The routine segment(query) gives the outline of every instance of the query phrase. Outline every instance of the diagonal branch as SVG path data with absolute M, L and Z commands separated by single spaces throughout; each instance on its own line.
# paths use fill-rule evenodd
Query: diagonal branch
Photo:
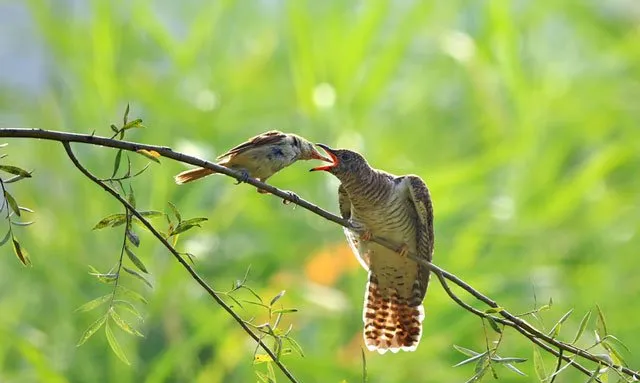
M 349 221 L 335 215 L 303 199 L 292 193 L 281 190 L 252 178 L 244 179 L 242 174 L 238 172 L 205 160 L 174 151 L 168 147 L 142 144 L 134 142 L 122 141 L 97 136 L 36 129 L 9 128 L 11 129 L 0 129 L 0 137 L 38 138 L 66 143 L 75 142 L 121 149 L 130 151 L 147 150 L 154 151 L 164 157 L 185 163 L 210 169 L 255 186 L 281 198 L 304 208 L 328 220 L 357 232 L 351 225 Z M 640 379 L 640 372 L 634 371 L 624 366 L 615 365 L 600 358 L 589 352 L 564 342 L 559 341 L 545 334 L 525 321 L 502 308 L 498 313 L 508 322 L 512 323 L 514 328 L 535 343 L 556 357 L 560 357 L 560 352 L 549 346 L 550 345 L 593 362 L 607 366 L 636 379 Z M 430 268 L 436 275 L 452 282 L 470 294 L 475 298 L 493 308 L 499 308 L 498 304 L 459 278 L 436 265 L 419 258 L 410 253 L 409 258 Z M 373 236 L 370 240 L 399 252 L 400 246 L 385 239 Z M 593 375 L 588 370 L 579 368 L 576 362 L 572 360 L 571 365 L 588 375 Z M 468 305 L 461 305 L 467 310 Z M 461 300 L 455 301 L 460 305 Z
M 297 381 L 275 354 L 246 324 L 240 316 L 220 298 L 218 294 L 212 289 L 180 255 L 178 251 L 159 233 L 147 219 L 143 216 L 125 199 L 121 195 L 95 176 L 81 164 L 71 149 L 69 142 L 63 141 L 62 143 L 68 156 L 75 166 L 89 179 L 101 187 L 115 198 L 139 220 L 169 251 L 198 284 L 239 324 L 242 329 L 258 343 L 278 366 L 291 382 L 296 383 Z

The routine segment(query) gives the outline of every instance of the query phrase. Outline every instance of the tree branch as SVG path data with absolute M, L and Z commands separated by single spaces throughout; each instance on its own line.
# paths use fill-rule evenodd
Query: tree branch
M 81 164 L 73 152 L 68 141 L 63 141 L 62 143 L 68 156 L 75 166 L 88 178 L 114 197 L 152 233 L 169 251 L 198 284 L 237 322 L 244 331 L 256 341 L 259 345 L 271 358 L 291 382 L 297 383 L 296 379 L 284 365 L 270 348 L 251 330 L 240 316 L 220 298 L 218 294 L 206 283 L 178 252 L 153 226 L 147 219 L 143 216 L 124 198 L 116 191 L 100 180 L 95 176 Z
M 443 287 L 451 297 L 456 296 L 441 282 L 445 279 L 450 281 L 466 291 L 475 298 L 493 308 L 499 308 L 498 313 L 505 319 L 498 322 L 514 328 L 534 343 L 555 356 L 563 359 L 582 372 L 591 377 L 590 371 L 548 345 L 553 346 L 568 353 L 576 355 L 595 363 L 606 365 L 636 379 L 640 379 L 640 373 L 623 366 L 612 364 L 598 357 L 591 353 L 567 343 L 559 341 L 545 334 L 520 318 L 503 309 L 494 301 L 451 273 L 410 253 L 409 258 L 428 267 L 438 276 Z M 0 129 L 0 137 L 37 138 L 63 142 L 67 148 L 69 142 L 75 142 L 121 149 L 132 151 L 144 150 L 155 151 L 163 157 L 185 163 L 210 169 L 238 180 L 243 180 L 243 174 L 208 161 L 174 151 L 168 147 L 142 144 L 134 142 L 122 141 L 97 136 L 53 131 L 38 129 L 27 129 L 14 128 L 10 129 Z M 304 208 L 328 220 L 357 232 L 350 224 L 348 220 L 343 219 L 293 194 L 264 183 L 249 177 L 245 182 Z M 373 236 L 370 240 L 399 252 L 400 246 L 385 239 Z M 471 307 L 459 299 L 454 299 L 459 305 L 477 315 L 485 314 L 478 310 L 470 310 Z M 215 299 L 238 321 L 238 316 L 215 295 Z M 195 279 L 197 276 L 178 254 L 179 261 L 187 268 Z M 209 293 L 209 289 L 205 283 L 196 279 Z M 259 341 L 250 330 L 246 330 L 257 341 Z M 114 191 L 107 186 L 107 191 L 111 190 L 112 194 L 117 195 Z M 127 203 L 120 197 L 120 203 Z M 171 245 L 163 241 L 166 247 Z M 153 226 L 149 225 L 150 231 Z M 210 293 L 215 294 L 212 289 Z

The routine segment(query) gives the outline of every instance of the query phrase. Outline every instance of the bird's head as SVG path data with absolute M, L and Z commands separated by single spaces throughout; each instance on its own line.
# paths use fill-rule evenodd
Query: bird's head
M 297 145 L 300 151 L 299 159 L 304 160 L 308 160 L 315 159 L 327 162 L 333 162 L 332 159 L 325 156 L 317 150 L 313 144 L 307 140 L 303 138 L 298 136 L 294 136 L 293 140 L 295 145 Z
M 357 152 L 345 149 L 333 149 L 323 144 L 315 144 L 320 147 L 328 154 L 332 161 L 332 164 L 316 167 L 309 170 L 312 171 L 326 171 L 334 175 L 341 180 L 347 179 L 356 175 L 364 168 L 370 167 L 364 157 Z

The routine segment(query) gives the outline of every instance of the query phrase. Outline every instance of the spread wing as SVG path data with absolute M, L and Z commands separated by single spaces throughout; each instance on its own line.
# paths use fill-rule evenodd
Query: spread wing
M 272 130 L 261 134 L 251 138 L 245 142 L 233 148 L 217 157 L 217 160 L 227 157 L 231 156 L 236 155 L 256 146 L 259 146 L 273 143 L 281 140 L 285 138 L 286 134 L 276 130 Z
M 408 182 L 409 192 L 409 198 L 415 208 L 417 218 L 416 227 L 416 246 L 417 256 L 427 261 L 431 261 L 433 256 L 434 246 L 433 211 L 432 203 L 429 191 L 423 180 L 417 176 L 411 175 L 405 177 Z M 429 278 L 429 269 L 426 265 L 419 264 L 417 279 L 420 283 L 421 298 L 425 296 Z

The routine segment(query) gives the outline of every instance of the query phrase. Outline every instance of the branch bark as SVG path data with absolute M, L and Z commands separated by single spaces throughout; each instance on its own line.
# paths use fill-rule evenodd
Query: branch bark
M 73 142 L 121 149 L 134 152 L 142 149 L 157 152 L 160 156 L 181 162 L 210 169 L 255 186 L 283 199 L 289 201 L 326 219 L 357 232 L 348 221 L 325 210 L 293 194 L 252 178 L 243 179 L 243 174 L 208 161 L 174 151 L 168 147 L 144 144 L 90 135 L 26 128 L 0 129 L 0 137 L 29 138 L 50 140 L 62 142 L 66 150 L 69 146 L 68 143 Z M 498 314 L 505 319 L 493 318 L 503 325 L 512 327 L 534 343 L 553 355 L 564 360 L 586 375 L 591 376 L 592 372 L 572 359 L 567 353 L 601 365 L 605 365 L 635 379 L 640 379 L 640 373 L 623 366 L 612 364 L 589 352 L 564 342 L 554 339 L 505 309 L 499 309 Z M 497 302 L 486 296 L 456 276 L 434 264 L 420 259 L 414 254 L 408 254 L 409 258 L 430 268 L 439 279 L 446 292 L 460 306 L 478 316 L 485 317 L 489 315 L 463 302 L 448 287 L 447 280 L 460 287 L 476 299 L 493 308 L 500 308 Z M 172 252 L 193 277 L 260 345 L 268 352 L 270 351 L 241 320 L 214 292 L 177 253 Z M 371 240 L 398 252 L 401 247 L 383 238 L 373 236 Z M 128 208 L 127 202 L 118 194 L 93 176 L 92 181 L 97 182 Z M 146 221 L 145 226 L 153 231 L 151 224 Z M 279 366 L 287 376 L 284 366 Z M 161 239 L 165 246 L 172 247 Z M 137 216 L 144 223 L 144 217 Z M 90 178 L 88 174 L 83 171 L 86 176 Z

